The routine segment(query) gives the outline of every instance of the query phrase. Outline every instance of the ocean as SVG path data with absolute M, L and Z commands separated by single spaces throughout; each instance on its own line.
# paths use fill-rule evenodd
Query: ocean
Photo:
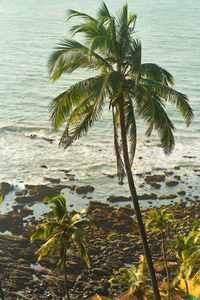
M 88 75 L 86 71 L 76 72 L 69 76 L 63 76 L 56 84 L 51 84 L 46 65 L 49 55 L 60 40 L 70 36 L 69 30 L 75 20 L 67 21 L 66 13 L 68 9 L 74 9 L 95 16 L 101 2 L 95 0 L 89 1 L 76 0 L 71 3 L 63 0 L 45 0 L 41 1 L 31 0 L 0 0 L 0 152 L 0 182 L 4 181 L 14 185 L 15 190 L 23 188 L 25 184 L 47 184 L 43 177 L 60 178 L 60 183 L 70 185 L 74 184 L 79 185 L 92 184 L 95 188 L 95 192 L 89 196 L 94 200 L 105 201 L 109 195 L 119 195 L 130 196 L 126 182 L 122 187 L 117 184 L 117 177 L 111 178 L 105 174 L 116 175 L 116 163 L 113 145 L 113 132 L 111 114 L 108 107 L 105 107 L 104 114 L 87 136 L 77 141 L 68 149 L 64 150 L 58 146 L 62 129 L 57 132 L 53 132 L 49 118 L 49 102 L 56 96 L 72 84 Z M 173 107 L 168 107 L 168 113 L 176 128 L 176 146 L 171 156 L 165 156 L 161 148 L 156 145 L 160 142 L 154 133 L 150 139 L 145 137 L 145 125 L 138 119 L 138 134 L 137 149 L 133 167 L 133 173 L 158 172 L 165 170 L 173 170 L 175 166 L 180 166 L 178 174 L 190 182 L 191 188 L 183 187 L 188 191 L 188 195 L 198 194 L 200 189 L 199 178 L 193 170 L 200 168 L 200 55 L 200 37 L 199 33 L 200 23 L 199 13 L 200 9 L 200 0 L 178 0 L 174 1 L 154 0 L 137 0 L 128 2 L 129 12 L 137 13 L 136 36 L 142 41 L 142 54 L 143 62 L 154 62 L 165 68 L 173 74 L 176 83 L 175 88 L 186 94 L 194 111 L 194 119 L 190 127 L 186 128 L 183 120 L 178 111 Z M 89 200 L 65 190 L 68 205 L 72 204 L 77 209 L 88 204 Z M 110 0 L 107 4 L 112 13 L 116 13 L 125 2 L 117 0 Z M 13 204 L 14 192 L 7 197 L 0 207 L 0 211 L 6 211 Z M 72 178 L 65 178 L 62 169 L 68 169 Z M 145 186 L 139 193 L 150 192 L 149 187 Z M 143 179 L 135 175 L 137 187 Z M 167 188 L 163 186 L 162 193 L 172 193 Z M 143 201 L 142 206 L 147 205 L 147 201 Z M 39 168 L 45 164 L 47 168 Z M 40 211 L 39 205 L 35 207 Z

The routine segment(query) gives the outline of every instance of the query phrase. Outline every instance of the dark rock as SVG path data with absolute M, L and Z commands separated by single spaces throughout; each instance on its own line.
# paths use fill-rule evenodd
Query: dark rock
M 110 196 L 107 198 L 107 202 L 108 201 L 112 203 L 124 202 L 131 201 L 131 197 L 117 196 Z
M 182 190 L 180 190 L 176 193 L 180 195 L 185 195 L 187 193 L 185 191 L 181 189 Z
M 147 175 L 144 180 L 147 182 L 160 182 L 165 180 L 165 175 Z
M 75 184 L 73 185 L 66 185 L 66 188 L 71 189 L 69 190 L 74 191 L 76 189 L 76 185 Z
M 165 175 L 168 176 L 173 175 L 173 171 L 164 171 Z
M 159 196 L 159 200 L 172 199 L 174 199 L 178 196 L 175 194 L 171 194 L 169 195 L 165 195 Z
M 43 165 L 38 166 L 41 168 L 49 168 L 47 166 L 43 164 Z
M 5 182 L 1 182 L 0 185 L 0 189 L 3 195 L 5 195 L 9 193 L 12 189 L 12 187 L 9 183 Z
M 111 274 L 108 274 L 108 273 L 105 269 L 101 268 L 94 268 L 92 271 L 95 275 L 100 277 L 104 276 L 108 276 Z
M 15 192 L 15 195 L 18 196 L 22 196 L 27 194 L 28 192 L 28 190 L 26 189 L 22 190 L 20 190 Z
M 161 186 L 162 185 L 155 182 L 148 182 L 149 185 L 154 188 L 159 189 Z
M 145 193 L 141 195 L 138 195 L 138 199 L 141 200 L 142 200 L 157 199 L 157 195 L 153 193 L 147 194 Z
M 52 183 L 59 183 L 60 181 L 60 179 L 58 178 L 56 178 L 44 177 L 45 182 L 46 181 L 50 181 Z
M 181 177 L 179 175 L 175 175 L 174 177 L 175 179 L 180 181 Z
M 17 203 L 22 203 L 26 204 L 27 203 L 31 203 L 35 201 L 43 201 L 43 199 L 47 197 L 51 198 L 54 197 L 59 194 L 62 188 L 62 186 L 51 187 L 44 185 L 38 185 L 33 187 L 33 189 L 29 191 L 29 196 L 26 196 L 16 197 L 15 200 Z
M 165 181 L 165 183 L 166 185 L 171 187 L 176 185 L 180 183 L 177 181 L 172 180 L 169 180 Z
M 84 185 L 86 186 L 81 186 L 76 188 L 76 193 L 79 194 L 87 194 L 89 192 L 93 192 L 94 191 L 94 187 L 90 185 Z

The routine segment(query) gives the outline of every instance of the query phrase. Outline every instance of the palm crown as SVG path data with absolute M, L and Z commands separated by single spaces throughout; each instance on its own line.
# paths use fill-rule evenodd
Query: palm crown
M 51 199 L 47 198 L 46 202 L 53 204 L 54 215 L 55 219 L 51 221 L 44 223 L 40 224 L 38 228 L 31 234 L 31 241 L 44 237 L 48 239 L 40 248 L 37 252 L 39 254 L 38 261 L 51 250 L 51 255 L 54 256 L 58 254 L 60 259 L 57 265 L 58 272 L 62 269 L 64 270 L 64 275 L 65 289 L 67 293 L 67 297 L 69 298 L 67 287 L 66 264 L 66 253 L 69 246 L 68 242 L 72 241 L 75 245 L 81 256 L 81 260 L 85 260 L 88 266 L 90 264 L 86 249 L 84 242 L 84 235 L 82 229 L 89 226 L 93 225 L 89 220 L 85 219 L 80 219 L 80 214 L 78 213 L 73 216 L 70 215 L 66 207 L 66 199 L 61 195 Z
M 83 19 L 83 23 L 73 26 L 71 30 L 73 36 L 79 33 L 84 35 L 86 43 L 84 44 L 72 39 L 64 39 L 57 47 L 50 57 L 48 63 L 48 67 L 52 81 L 56 81 L 63 73 L 71 73 L 77 69 L 81 68 L 94 70 L 99 72 L 98 76 L 91 77 L 76 83 L 69 88 L 53 100 L 50 105 L 50 115 L 53 125 L 56 130 L 66 121 L 65 128 L 60 140 L 61 144 L 67 147 L 75 140 L 86 134 L 88 130 L 101 115 L 104 104 L 109 103 L 113 111 L 114 137 L 118 169 L 118 173 L 122 178 L 124 174 L 123 161 L 120 154 L 120 144 L 118 140 L 119 110 L 120 104 L 124 106 L 126 131 L 129 138 L 130 146 L 129 156 L 131 164 L 135 153 L 136 143 L 136 117 L 141 117 L 145 122 L 147 126 L 146 134 L 150 136 L 153 129 L 157 130 L 161 141 L 161 144 L 166 154 L 171 152 L 174 146 L 174 139 L 173 132 L 175 128 L 165 111 L 165 103 L 168 101 L 173 104 L 179 109 L 185 120 L 188 126 L 193 118 L 193 113 L 191 107 L 189 106 L 187 96 L 177 91 L 172 88 L 174 81 L 172 75 L 164 69 L 153 63 L 147 63 L 143 64 L 141 58 L 141 44 L 139 40 L 132 37 L 134 31 L 136 19 L 136 15 L 132 14 L 128 15 L 128 9 L 126 4 L 116 17 L 111 15 L 105 3 L 102 3 L 96 19 L 86 14 L 71 10 L 69 12 L 69 19 L 73 17 L 79 17 Z

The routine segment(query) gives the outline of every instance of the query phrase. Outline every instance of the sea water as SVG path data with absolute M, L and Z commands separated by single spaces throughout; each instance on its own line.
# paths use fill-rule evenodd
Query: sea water
M 49 104 L 52 99 L 71 85 L 85 77 L 90 76 L 87 71 L 79 71 L 63 77 L 55 84 L 51 83 L 46 67 L 48 58 L 56 45 L 61 39 L 70 37 L 69 28 L 79 20 L 74 19 L 66 22 L 68 9 L 74 9 L 95 16 L 101 2 L 96 0 L 90 1 L 76 0 L 72 2 L 61 0 L 45 0 L 41 1 L 31 0 L 0 0 L 0 181 L 6 181 L 19 188 L 23 188 L 24 184 L 45 184 L 44 177 L 51 177 L 60 178 L 62 184 L 91 184 L 96 188 L 92 199 L 104 201 L 110 195 L 129 195 L 127 184 L 117 186 L 117 177 L 111 178 L 104 174 L 116 174 L 116 161 L 113 146 L 113 133 L 111 113 L 107 105 L 102 117 L 90 131 L 87 136 L 77 141 L 66 151 L 59 147 L 59 140 L 63 127 L 57 132 L 53 132 L 49 118 Z M 142 62 L 154 62 L 165 68 L 172 73 L 176 81 L 175 88 L 183 93 L 187 94 L 194 112 L 194 120 L 190 127 L 186 128 L 183 119 L 178 111 L 173 107 L 168 107 L 168 113 L 176 128 L 176 145 L 172 154 L 166 157 L 161 148 L 157 146 L 159 142 L 157 135 L 153 134 L 151 140 L 145 137 L 145 124 L 138 119 L 138 130 L 137 149 L 133 167 L 133 173 L 152 171 L 158 168 L 171 169 L 180 165 L 181 175 L 189 178 L 197 194 L 199 190 L 198 178 L 192 170 L 200 167 L 200 55 L 200 20 L 199 16 L 200 6 L 200 0 L 168 0 L 137 0 L 128 2 L 129 12 L 137 13 L 136 36 L 142 41 Z M 69 202 L 75 205 L 86 205 L 89 200 L 70 194 L 66 194 Z M 110 0 L 107 4 L 112 13 L 117 13 L 125 2 L 117 0 Z M 61 169 L 66 169 L 75 176 L 75 182 L 65 178 Z M 141 179 L 135 176 L 137 186 L 141 183 Z M 31 135 L 35 134 L 36 138 L 30 139 Z M 47 165 L 44 170 L 39 165 Z M 1 211 L 7 208 L 2 204 Z M 53 139 L 53 143 L 46 140 Z

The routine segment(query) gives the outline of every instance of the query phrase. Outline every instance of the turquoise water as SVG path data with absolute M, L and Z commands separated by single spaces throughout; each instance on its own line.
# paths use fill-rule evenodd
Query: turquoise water
M 51 99 L 75 82 L 88 75 L 84 72 L 78 72 L 63 78 L 54 85 L 49 81 L 46 66 L 47 59 L 52 50 L 61 39 L 69 36 L 68 29 L 74 23 L 70 22 L 66 23 L 66 10 L 74 9 L 95 15 L 100 2 L 95 0 L 69 2 L 60 0 L 56 1 L 48 0 L 38 1 L 11 0 L 13 1 L 0 0 L 0 146 L 1 151 L 0 162 L 0 181 L 6 181 L 23 186 L 24 183 L 43 183 L 43 177 L 59 177 L 62 183 L 67 183 L 59 169 L 70 169 L 76 176 L 78 184 L 92 183 L 96 189 L 95 199 L 104 199 L 111 194 L 128 194 L 127 186 L 119 187 L 117 183 L 117 178 L 110 179 L 102 173 L 112 174 L 116 172 L 110 111 L 105 107 L 104 119 L 100 120 L 87 137 L 78 141 L 69 149 L 65 151 L 58 148 L 59 136 L 61 132 L 55 133 L 51 128 L 48 116 L 48 105 Z M 168 112 L 177 127 L 176 136 L 176 147 L 171 156 L 165 157 L 161 149 L 155 146 L 158 142 L 155 134 L 148 144 L 144 136 L 145 129 L 142 123 L 138 122 L 138 147 L 133 172 L 146 171 L 161 167 L 170 169 L 177 165 L 182 167 L 180 172 L 184 174 L 190 174 L 192 169 L 200 167 L 200 64 L 199 52 L 200 48 L 200 40 L 199 36 L 200 20 L 199 16 L 200 6 L 200 0 L 154 1 L 137 0 L 128 2 L 130 11 L 138 15 L 136 30 L 136 35 L 142 40 L 143 62 L 155 62 L 164 67 L 174 75 L 177 89 L 188 95 L 195 114 L 194 122 L 187 130 L 178 112 L 169 106 Z M 122 6 L 123 2 L 110 0 L 107 4 L 111 11 L 115 12 Z M 30 134 L 37 134 L 37 139 L 29 139 Z M 50 143 L 42 138 L 53 138 L 54 142 Z M 38 168 L 42 164 L 46 164 L 48 169 Z M 183 156 L 193 156 L 190 159 Z M 136 184 L 140 180 L 136 178 Z M 137 157 L 143 156 L 142 160 Z

